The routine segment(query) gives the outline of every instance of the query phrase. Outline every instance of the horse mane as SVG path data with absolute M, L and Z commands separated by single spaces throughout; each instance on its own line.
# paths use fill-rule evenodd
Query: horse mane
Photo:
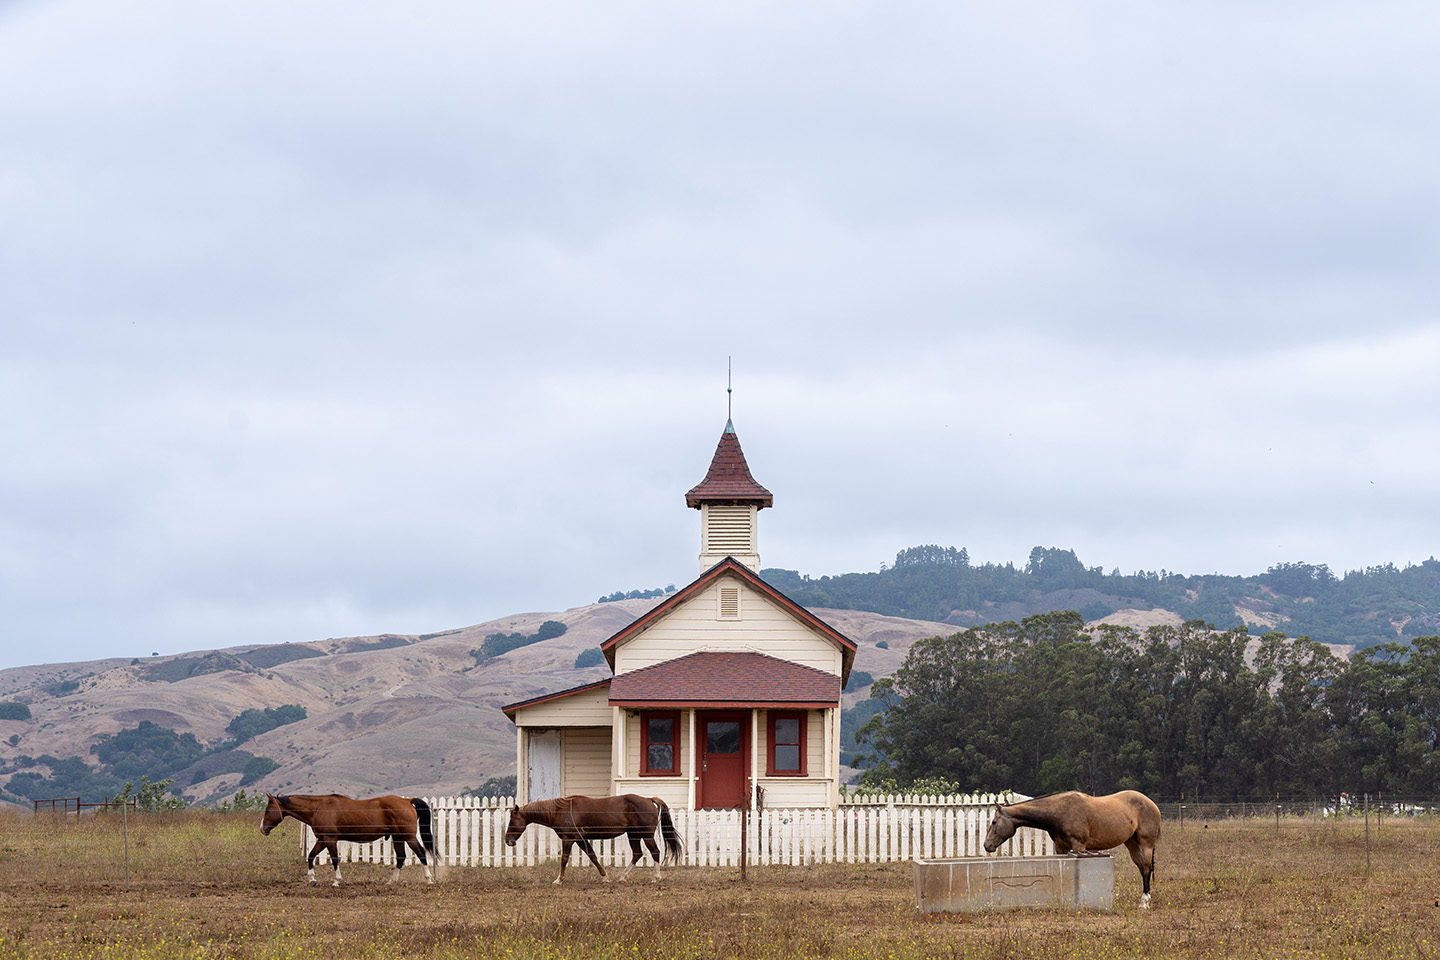
M 548 815 L 562 813 L 568 811 L 571 805 L 569 797 L 558 797 L 529 802 L 520 808 L 521 812 L 528 817 L 535 814 Z

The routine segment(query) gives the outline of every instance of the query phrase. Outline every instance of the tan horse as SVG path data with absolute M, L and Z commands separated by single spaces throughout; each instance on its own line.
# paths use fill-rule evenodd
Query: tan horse
M 643 857 L 641 846 L 642 840 L 655 863 L 655 881 L 660 880 L 662 857 L 654 835 L 659 828 L 665 848 L 664 863 L 678 863 L 683 856 L 684 847 L 664 800 L 632 794 L 605 797 L 572 796 L 531 802 L 523 806 L 513 806 L 504 839 L 507 845 L 514 846 L 530 822 L 545 826 L 555 831 L 562 844 L 560 872 L 553 884 L 559 884 L 563 879 L 573 846 L 579 845 L 596 867 L 605 882 L 609 879 L 592 846 L 592 841 L 628 836 L 633 858 L 620 879 L 624 880 Z
M 1149 909 L 1151 879 L 1153 874 L 1155 846 L 1160 836 L 1161 814 L 1155 803 L 1138 791 L 1123 791 L 1100 798 L 1071 790 L 1009 805 L 996 804 L 996 814 L 989 826 L 984 844 L 987 853 L 992 853 L 1022 826 L 1040 829 L 1050 834 L 1058 853 L 1108 850 L 1124 844 L 1139 870 L 1143 886 L 1141 908 Z
M 359 800 L 337 794 L 280 796 L 267 794 L 268 801 L 261 827 L 262 834 L 267 835 L 288 815 L 310 827 L 317 839 L 307 857 L 309 883 L 316 884 L 314 869 L 316 859 L 322 851 L 328 852 L 334 868 L 333 886 L 339 887 L 341 879 L 338 855 L 338 840 L 365 843 L 388 837 L 392 840 L 396 865 L 389 882 L 397 880 L 406 858 L 406 845 L 412 849 L 425 871 L 427 883 L 434 883 L 434 874 L 427 859 L 427 852 L 437 860 L 431 809 L 424 800 L 390 795 L 369 799 Z

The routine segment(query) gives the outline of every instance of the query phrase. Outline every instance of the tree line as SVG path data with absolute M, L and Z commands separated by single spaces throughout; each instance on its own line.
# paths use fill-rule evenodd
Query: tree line
M 1200 620 L 1144 632 L 1106 625 L 1090 632 L 1076 611 L 1058 611 L 918 641 L 893 677 L 875 681 L 870 696 L 886 708 L 860 727 L 856 739 L 865 746 L 863 784 L 944 779 L 974 790 L 1014 789 L 1035 795 L 1072 788 L 1096 794 L 1135 788 L 1157 799 L 1211 801 L 1377 794 L 1398 799 L 1440 797 L 1440 635 L 1375 645 L 1344 659 L 1322 643 L 1274 632 L 1255 638 L 1243 627 L 1220 631 Z
M 862 610 L 965 627 L 1015 620 L 1043 612 L 1074 609 L 1091 622 L 1125 608 L 1171 610 L 1186 620 L 1202 620 L 1224 629 L 1240 628 L 1249 614 L 1252 623 L 1268 622 L 1292 636 L 1360 647 L 1440 633 L 1440 562 L 1433 558 L 1401 569 L 1390 563 L 1337 575 L 1324 564 L 1282 562 L 1255 576 L 1187 575 L 1165 570 L 1128 573 L 1085 566 L 1073 551 L 1035 546 L 1024 565 L 972 562 L 966 549 L 925 544 L 899 551 L 893 565 L 882 565 L 880 571 L 813 578 L 791 570 L 766 568 L 762 577 L 802 606 Z
M 128 798 L 138 781 L 142 801 L 158 790 L 179 797 L 181 790 L 225 773 L 240 773 L 242 785 L 250 783 L 279 768 L 275 760 L 237 748 L 237 744 L 283 725 L 306 719 L 306 709 L 297 703 L 261 710 L 246 710 L 231 720 L 226 729 L 235 739 L 214 749 L 206 749 L 191 732 L 182 734 L 145 719 L 135 727 L 100 736 L 89 752 L 99 761 L 95 767 L 79 756 L 60 758 L 46 754 L 36 757 L 21 755 L 0 769 L 0 776 L 10 774 L 2 791 L 10 797 L 31 800 L 60 797 Z

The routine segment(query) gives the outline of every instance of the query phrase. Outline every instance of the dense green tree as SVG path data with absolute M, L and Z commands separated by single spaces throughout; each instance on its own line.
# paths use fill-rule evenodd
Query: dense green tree
M 895 676 L 875 682 L 871 695 L 884 708 L 860 727 L 856 739 L 874 752 L 856 762 L 866 767 L 865 784 L 909 784 L 939 777 L 975 789 L 1016 788 L 1032 794 L 1074 788 L 1098 793 L 1133 787 L 1154 796 L 1209 801 L 1382 792 L 1390 796 L 1433 796 L 1440 787 L 1440 636 L 1372 647 L 1345 661 L 1321 643 L 1272 632 L 1256 641 L 1243 627 L 1222 631 L 1200 620 L 1139 633 L 1115 626 L 1090 631 L 1076 613 L 1058 611 L 917 642 Z
M 577 656 L 573 665 L 575 669 L 582 669 L 594 666 L 598 666 L 606 662 L 603 652 L 599 647 L 592 647 L 581 651 Z
M 978 789 L 1000 789 L 1012 784 L 1013 774 L 1003 740 L 993 720 L 1001 705 L 1000 677 L 1009 669 L 1009 654 L 1002 639 L 988 631 L 973 630 L 947 637 L 936 637 L 916 642 L 894 676 L 874 682 L 870 695 L 883 703 L 886 709 L 860 728 L 856 740 L 873 745 L 881 758 L 871 763 L 863 779 L 871 783 L 892 778 L 904 783 L 933 776 L 973 785 Z
M 566 625 L 558 621 L 544 621 L 534 634 L 506 633 L 496 633 L 487 635 L 480 648 L 469 651 L 479 664 L 515 649 L 545 640 L 551 639 L 564 635 L 567 629 Z
M 143 775 L 153 775 L 158 779 L 174 773 L 198 761 L 205 750 L 192 734 L 179 734 L 175 731 L 148 721 L 141 721 L 136 727 L 111 735 L 102 735 L 91 750 L 118 778 L 137 779 Z
M 304 706 L 297 704 L 287 704 L 275 708 L 247 709 L 230 721 L 226 729 L 239 743 L 279 727 L 305 719 L 308 714 Z
M 1254 656 L 1255 669 L 1263 687 L 1271 693 L 1260 722 L 1274 732 L 1261 742 L 1255 777 L 1266 795 L 1294 796 L 1315 793 L 1337 795 L 1345 784 L 1339 763 L 1339 745 L 1326 697 L 1345 670 L 1345 662 L 1322 644 L 1303 638 L 1292 640 L 1277 632 L 1265 633 Z
M 247 784 L 259 779 L 279 768 L 279 764 L 270 757 L 260 756 L 252 756 L 243 766 L 241 784 Z

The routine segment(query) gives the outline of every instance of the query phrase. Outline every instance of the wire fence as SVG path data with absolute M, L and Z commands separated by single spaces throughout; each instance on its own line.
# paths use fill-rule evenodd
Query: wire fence
M 1176 823 L 1254 819 L 1296 819 L 1361 818 L 1430 817 L 1440 815 L 1440 799 L 1397 800 L 1373 795 L 1343 796 L 1339 797 L 1290 800 L 1254 800 L 1205 802 L 1158 802 L 1163 821 Z

